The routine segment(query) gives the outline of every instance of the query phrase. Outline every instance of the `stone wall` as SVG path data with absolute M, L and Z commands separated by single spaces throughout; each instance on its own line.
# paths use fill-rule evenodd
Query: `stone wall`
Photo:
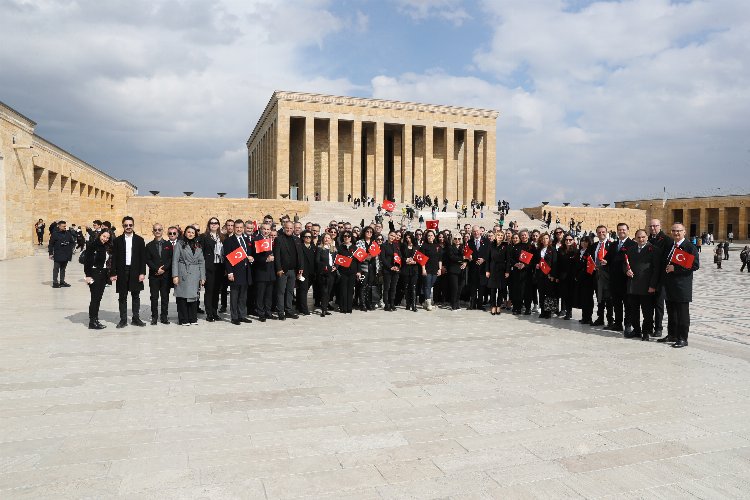
M 178 224 L 184 227 L 189 224 L 197 223 L 203 232 L 209 217 L 218 217 L 222 224 L 227 219 L 261 220 L 265 214 L 271 214 L 277 221 L 281 215 L 286 214 L 293 218 L 296 212 L 302 219 L 309 211 L 309 203 L 301 201 L 279 200 L 268 200 L 244 198 L 209 198 L 179 197 L 135 196 L 128 199 L 127 214 L 135 218 L 136 232 L 148 238 L 151 234 L 151 228 L 154 223 L 159 222 L 165 227 Z M 116 224 L 119 229 L 122 213 L 117 219 Z
M 552 213 L 552 228 L 556 225 L 555 220 L 559 217 L 561 227 L 568 228 L 571 217 L 577 222 L 582 221 L 582 231 L 594 231 L 597 226 L 603 224 L 610 230 L 615 230 L 617 224 L 621 222 L 628 223 L 630 231 L 632 237 L 637 229 L 646 229 L 646 210 L 630 208 L 612 208 L 560 206 L 548 205 L 522 209 L 526 214 L 540 220 L 545 210 Z

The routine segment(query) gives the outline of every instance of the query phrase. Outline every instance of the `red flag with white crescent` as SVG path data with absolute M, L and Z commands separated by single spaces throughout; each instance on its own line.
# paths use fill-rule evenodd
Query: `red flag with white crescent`
M 439 227 L 439 221 L 437 220 L 427 220 L 426 223 L 426 229 L 437 230 Z
M 546 275 L 548 275 L 551 271 L 551 266 L 543 259 L 541 259 L 539 263 L 539 269 Z
M 247 255 L 242 247 L 240 246 L 229 254 L 227 256 L 227 260 L 234 266 L 246 259 Z
M 395 203 L 387 199 L 382 202 L 382 208 L 387 211 L 392 213 L 395 209 L 396 205 Z
M 266 252 L 272 250 L 272 242 L 270 238 L 255 240 L 255 249 L 257 253 Z
M 424 266 L 430 258 L 426 256 L 426 255 L 419 251 L 415 251 L 413 259 L 419 264 Z
M 680 266 L 686 269 L 691 269 L 695 258 L 692 254 L 675 247 L 671 260 L 672 263 Z
M 586 272 L 589 274 L 593 274 L 593 273 L 596 269 L 596 265 L 594 261 L 590 255 L 588 255 L 587 258 L 586 268 Z
M 466 245 L 464 246 L 463 251 L 463 257 L 468 259 L 472 257 L 473 252 L 468 245 Z
M 360 247 L 361 248 L 357 248 L 357 250 L 353 252 L 353 256 L 360 262 L 364 261 L 368 254 L 364 249 Z
M 369 249 L 368 253 L 373 256 L 375 256 L 379 255 L 381 251 L 380 246 L 377 242 L 372 242 L 369 248 Z
M 341 267 L 347 268 L 351 266 L 352 260 L 351 258 L 342 254 L 338 254 L 335 259 L 335 264 Z
M 519 261 L 523 263 L 528 265 L 531 261 L 533 256 L 532 254 L 524 250 L 522 250 L 519 257 Z
M 400 265 L 401 265 L 402 261 L 402 260 L 399 254 L 394 254 L 393 259 L 394 263 Z

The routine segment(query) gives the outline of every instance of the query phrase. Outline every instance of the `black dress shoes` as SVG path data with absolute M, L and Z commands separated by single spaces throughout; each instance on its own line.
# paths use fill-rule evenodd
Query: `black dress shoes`
M 241 317 L 240 322 L 245 323 L 252 323 L 252 320 L 248 318 L 242 318 Z
M 665 336 L 667 337 L 663 337 L 656 340 L 656 342 L 660 343 L 664 343 L 675 342 L 675 340 L 674 339 L 669 337 L 670 336 Z
M 209 322 L 214 322 L 215 320 L 213 316 L 210 316 L 206 318 L 206 321 Z
M 102 324 L 97 320 L 93 321 L 90 321 L 88 328 L 94 330 L 98 330 L 106 328 L 106 326 Z
M 299 317 L 300 316 L 295 313 L 290 313 L 286 316 L 292 319 L 298 319 Z
M 127 321 L 125 320 L 120 320 L 116 326 L 117 329 L 123 328 L 127 326 Z
M 143 321 L 139 320 L 141 319 L 136 317 L 132 319 L 131 324 L 140 327 L 145 327 L 146 325 Z
M 171 323 L 170 322 L 167 318 L 162 318 L 159 322 L 166 325 Z
M 68 283 L 63 281 L 61 282 L 60 283 L 60 287 L 70 287 L 72 286 Z
M 152 325 L 157 325 L 157 319 L 156 317 L 152 317 L 150 323 Z
M 231 320 L 231 322 L 233 325 L 241 325 L 241 321 L 240 320 L 234 320 L 236 319 Z
M 680 348 L 689 346 L 687 341 L 679 340 L 673 344 L 672 347 L 675 348 Z
M 60 288 L 60 284 L 56 283 L 53 283 L 52 286 L 52 288 Z
M 281 321 L 284 321 L 286 318 L 284 314 L 278 314 L 277 319 Z
M 602 326 L 604 325 L 604 321 L 602 318 L 598 318 L 593 322 L 590 324 L 593 326 Z
M 266 317 L 265 316 L 261 316 L 257 319 L 261 322 L 265 322 L 266 321 Z

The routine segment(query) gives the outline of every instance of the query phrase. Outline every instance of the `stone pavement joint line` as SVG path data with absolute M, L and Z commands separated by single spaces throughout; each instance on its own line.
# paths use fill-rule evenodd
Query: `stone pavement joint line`
M 101 331 L 87 330 L 88 291 L 78 263 L 69 264 L 70 289 L 50 288 L 51 265 L 44 255 L 0 262 L 2 326 L 0 337 L 0 498 L 126 497 L 131 498 L 341 498 L 364 499 L 419 498 L 746 498 L 750 489 L 750 323 L 746 302 L 749 276 L 729 267 L 719 271 L 707 264 L 696 274 L 690 347 L 678 350 L 654 342 L 645 343 L 559 319 L 549 321 L 468 311 L 371 312 L 234 326 L 225 321 L 190 327 L 164 325 L 115 329 L 117 302 L 113 289 L 105 291 L 102 319 L 109 327 Z M 147 292 L 142 294 L 142 317 L 149 317 Z

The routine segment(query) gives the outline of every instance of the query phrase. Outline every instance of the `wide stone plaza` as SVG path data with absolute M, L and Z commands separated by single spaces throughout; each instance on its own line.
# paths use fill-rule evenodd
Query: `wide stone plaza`
M 105 294 L 102 318 L 110 327 L 98 333 L 86 329 L 88 296 L 80 264 L 70 263 L 70 289 L 51 289 L 51 263 L 40 253 L 32 257 L 0 262 L 2 318 L 0 368 L 0 498 L 8 498 L 332 498 L 372 499 L 409 498 L 747 498 L 750 493 L 750 318 L 747 308 L 748 273 L 739 274 L 737 252 L 720 272 L 707 262 L 696 275 L 690 347 L 677 350 L 661 344 L 636 341 L 559 319 L 548 321 L 467 311 L 375 312 L 237 326 L 226 322 L 115 329 L 117 302 L 111 288 Z

